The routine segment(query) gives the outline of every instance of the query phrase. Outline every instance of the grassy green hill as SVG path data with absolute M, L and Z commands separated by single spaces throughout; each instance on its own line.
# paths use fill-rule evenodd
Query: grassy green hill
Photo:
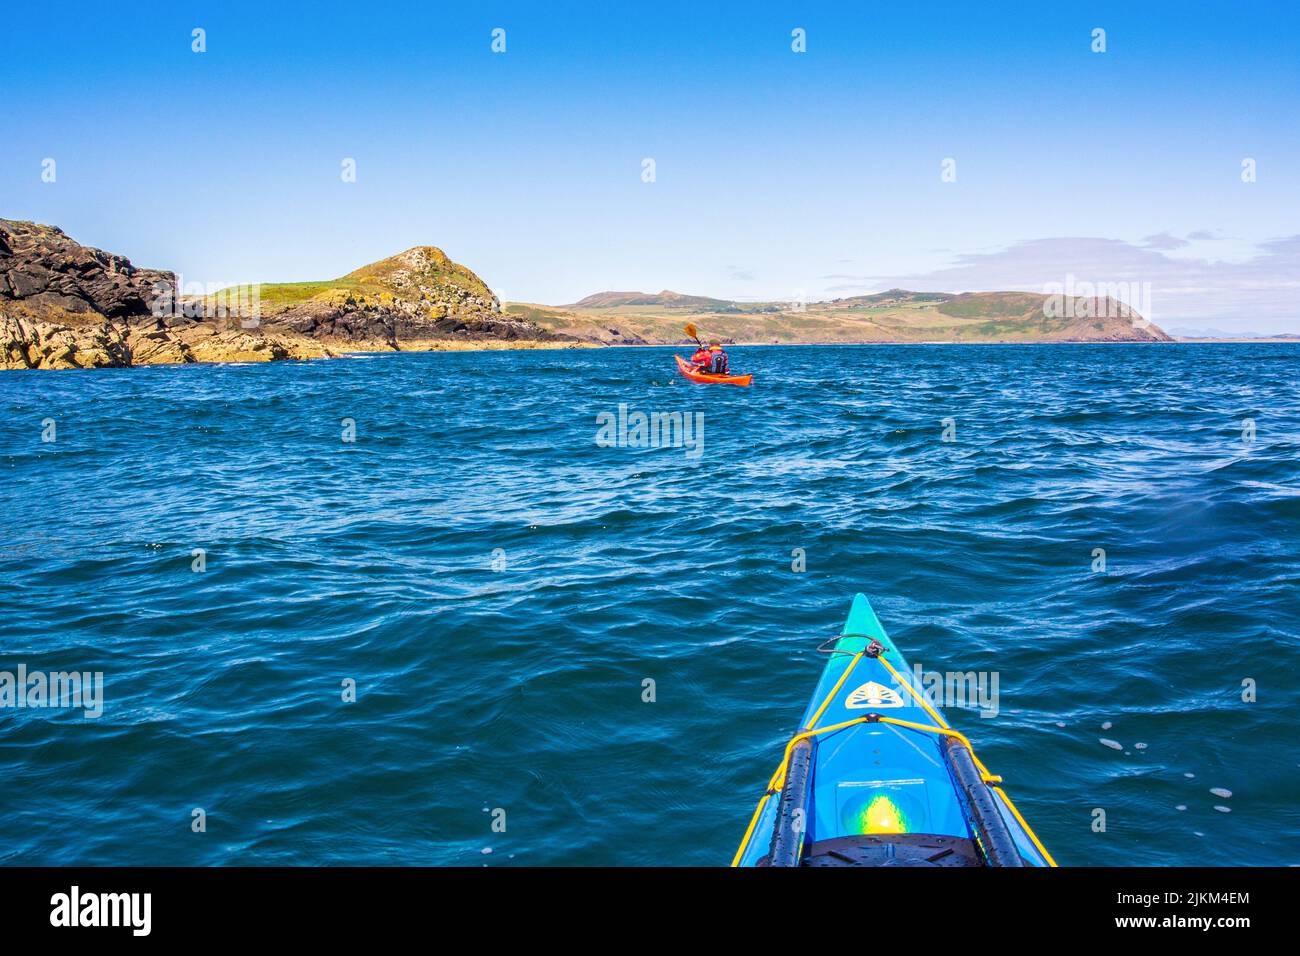
M 332 304 L 344 300 L 381 302 L 388 306 L 396 299 L 428 299 L 448 290 L 457 290 L 488 307 L 495 303 L 495 297 L 483 281 L 469 269 L 454 262 L 436 246 L 419 246 L 383 260 L 368 264 L 338 279 L 288 283 L 262 283 L 257 288 L 263 313 L 271 315 L 310 303 Z M 219 295 L 230 296 L 237 290 L 223 290 Z

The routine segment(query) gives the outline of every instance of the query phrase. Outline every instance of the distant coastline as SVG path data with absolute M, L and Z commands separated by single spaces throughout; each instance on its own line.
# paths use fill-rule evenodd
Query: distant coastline
M 505 303 L 505 313 L 558 333 L 610 345 L 687 343 L 682 327 L 688 321 L 724 343 L 801 344 L 869 344 L 1111 342 L 1168 342 L 1174 339 L 1123 302 L 1110 296 L 1070 296 L 1023 292 L 926 293 L 893 288 L 885 292 L 817 302 L 742 302 L 663 291 L 659 293 L 621 292 L 598 293 L 570 305 L 554 306 L 525 303 Z
M 819 302 L 744 302 L 675 293 L 604 292 L 565 306 L 500 302 L 481 278 L 434 246 L 418 246 L 332 280 L 191 289 L 170 272 L 136 267 L 125 257 L 80 244 L 55 227 L 0 218 L 0 369 L 67 369 L 191 363 L 302 360 L 362 353 L 691 345 L 682 328 L 691 321 L 710 337 L 740 347 L 783 345 L 1107 344 L 1160 344 L 1183 341 L 1170 335 L 1112 296 L 1059 296 L 1022 292 L 926 293 L 898 290 Z

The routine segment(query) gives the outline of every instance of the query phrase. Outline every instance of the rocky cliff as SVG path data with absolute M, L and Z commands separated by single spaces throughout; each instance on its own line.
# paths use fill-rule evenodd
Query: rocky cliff
M 135 267 L 127 258 L 78 244 L 56 227 L 0 219 L 0 369 L 63 369 L 206 361 L 260 361 L 327 356 L 330 352 L 316 343 L 299 342 L 244 327 L 234 318 L 207 321 L 174 307 L 175 278 L 171 273 Z
M 136 267 L 124 257 L 81 245 L 55 227 L 0 219 L 0 369 L 61 369 L 171 363 L 303 359 L 333 356 L 343 350 L 433 348 L 470 344 L 573 341 L 521 319 L 502 315 L 498 300 L 478 277 L 433 246 L 417 247 L 332 281 L 240 287 L 197 298 L 180 295 L 172 273 Z

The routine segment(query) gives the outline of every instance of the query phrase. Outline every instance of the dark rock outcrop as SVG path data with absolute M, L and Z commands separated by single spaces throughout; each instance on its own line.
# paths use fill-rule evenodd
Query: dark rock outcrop
M 59 312 L 73 325 L 81 319 L 88 323 L 147 315 L 158 289 L 175 282 L 171 273 L 134 267 L 128 259 L 77 243 L 56 227 L 0 219 L 0 273 L 5 277 L 7 288 L 0 287 L 0 298 L 22 303 L 24 312 L 31 316 L 51 317 Z

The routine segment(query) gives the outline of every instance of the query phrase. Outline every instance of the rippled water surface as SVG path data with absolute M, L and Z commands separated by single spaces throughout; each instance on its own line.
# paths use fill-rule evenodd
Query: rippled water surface
M 949 709 L 1062 864 L 1300 864 L 1300 409 L 1300 346 L 736 348 L 732 365 L 757 373 L 753 389 L 693 385 L 674 375 L 667 349 L 407 354 L 317 363 L 0 374 L 0 462 L 3 466 L 0 671 L 103 671 L 104 714 L 0 707 L 0 862 L 42 864 L 726 864 L 822 668 L 816 645 L 839 629 L 854 591 L 865 591 L 903 652 L 927 669 L 998 672 L 999 715 Z M 702 412 L 704 451 L 597 446 L 598 414 L 630 410 Z M 194 808 L 206 811 L 207 833 L 191 832 Z

